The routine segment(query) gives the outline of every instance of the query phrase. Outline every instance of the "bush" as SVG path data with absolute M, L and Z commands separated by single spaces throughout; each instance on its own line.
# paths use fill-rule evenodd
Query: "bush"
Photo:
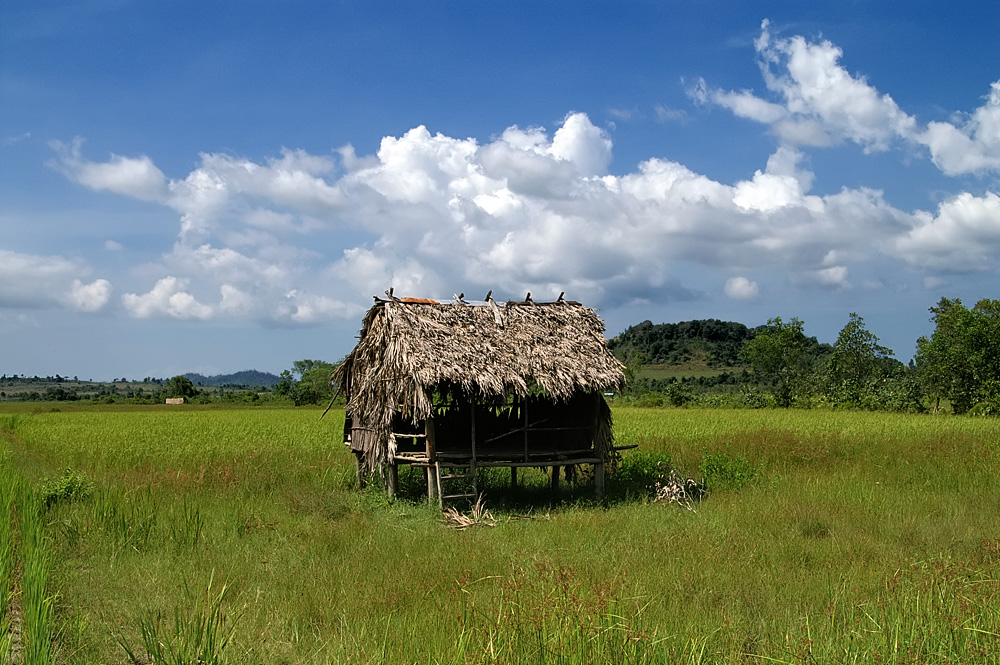
M 81 473 L 66 469 L 62 477 L 54 479 L 47 479 L 42 482 L 39 490 L 42 500 L 47 508 L 61 502 L 72 502 L 85 500 L 93 494 L 95 485 Z
M 890 377 L 871 379 L 862 387 L 853 387 L 846 383 L 829 388 L 825 396 L 829 405 L 836 409 L 856 409 L 870 411 L 881 411 L 901 413 L 922 413 L 927 411 L 924 390 L 912 373 L 905 371 Z
M 656 484 L 665 472 L 671 468 L 671 459 L 669 455 L 664 453 L 653 453 L 634 452 L 623 456 L 609 480 L 609 490 L 613 493 L 631 497 L 648 495 L 652 493 Z
M 673 407 L 682 407 L 687 405 L 694 399 L 694 395 L 691 389 L 679 383 L 670 383 L 664 391 L 665 397 Z
M 767 408 L 768 404 L 766 396 L 761 393 L 751 389 L 745 389 L 742 394 L 741 403 L 744 408 L 757 409 Z
M 720 409 L 739 408 L 741 407 L 734 393 L 722 392 L 704 393 L 696 396 L 689 405 L 694 407 L 703 408 L 716 408 Z
M 727 490 L 739 490 L 754 483 L 761 469 L 760 465 L 754 465 L 744 457 L 732 455 L 724 452 L 706 453 L 699 470 L 704 479 L 704 486 L 710 491 Z
M 1000 416 L 1000 396 L 996 396 L 979 402 L 966 413 L 971 416 L 991 416 L 995 417 Z
M 665 398 L 663 394 L 658 392 L 646 392 L 634 397 L 631 401 L 632 405 L 645 408 L 659 408 L 665 406 Z

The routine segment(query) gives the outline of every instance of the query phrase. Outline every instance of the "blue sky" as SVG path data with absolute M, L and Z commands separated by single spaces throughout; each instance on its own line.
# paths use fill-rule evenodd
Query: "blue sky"
M 660 323 L 714 317 L 758 326 L 772 317 L 800 317 L 809 334 L 831 343 L 854 311 L 903 362 L 912 356 L 916 338 L 931 331 L 927 309 L 945 295 L 973 303 L 1000 296 L 1000 9 L 996 3 L 866 2 L 311 2 L 26 2 L 7 0 L 0 20 L 0 372 L 108 379 L 257 369 L 278 372 L 300 358 L 338 359 L 349 351 L 370 298 L 391 286 L 401 295 L 449 298 L 455 293 L 504 299 L 569 297 L 599 308 L 611 336 L 645 319 Z

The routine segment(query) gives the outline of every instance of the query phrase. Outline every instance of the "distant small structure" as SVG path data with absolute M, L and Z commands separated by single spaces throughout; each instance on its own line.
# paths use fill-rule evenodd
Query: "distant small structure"
M 173 398 L 165 398 L 165 404 L 170 405 L 177 405 L 184 404 L 186 398 L 180 397 Z

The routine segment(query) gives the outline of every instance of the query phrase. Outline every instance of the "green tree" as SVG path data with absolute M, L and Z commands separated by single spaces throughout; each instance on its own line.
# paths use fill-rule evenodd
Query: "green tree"
M 275 394 L 279 396 L 292 396 L 295 383 L 295 378 L 292 374 L 291 371 L 286 369 L 280 374 L 281 380 L 275 385 L 274 390 Z
M 808 357 L 806 353 L 808 341 L 803 331 L 804 323 L 799 319 L 794 317 L 786 323 L 779 316 L 768 320 L 765 326 L 758 328 L 754 337 L 745 342 L 740 352 L 741 359 L 766 378 L 772 381 L 776 387 L 776 399 L 781 406 L 790 407 L 796 390 L 802 385 L 808 369 Z
M 648 392 L 649 386 L 647 380 L 641 376 L 641 372 L 646 363 L 646 355 L 632 348 L 627 351 L 624 360 L 623 359 L 626 391 L 632 394 L 637 395 Z
M 275 387 L 275 394 L 290 397 L 296 405 L 317 404 L 330 400 L 334 393 L 334 388 L 331 383 L 331 375 L 336 366 L 326 361 L 306 359 L 294 362 L 291 370 L 285 370 L 281 375 L 281 380 Z
M 189 398 L 200 394 L 190 379 L 181 375 L 170 378 L 164 385 L 162 393 L 164 397 L 182 397 Z
M 832 352 L 823 367 L 823 372 L 828 394 L 835 404 L 847 404 L 861 407 L 867 396 L 876 392 L 874 384 L 887 378 L 890 372 L 887 361 L 891 359 L 894 351 L 879 344 L 879 339 L 865 327 L 863 318 L 856 313 L 851 313 L 847 325 L 841 330 Z
M 916 364 L 923 384 L 939 403 L 941 396 L 951 401 L 953 413 L 962 414 L 977 406 L 984 413 L 1000 414 L 1000 300 L 982 299 L 969 311 L 959 299 L 942 298 L 937 305 L 928 309 L 932 314 L 931 321 L 935 323 L 935 330 L 930 337 L 921 337 L 917 342 Z

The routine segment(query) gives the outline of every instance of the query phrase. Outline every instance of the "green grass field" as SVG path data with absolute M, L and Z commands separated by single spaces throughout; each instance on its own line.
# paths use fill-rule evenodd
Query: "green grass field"
M 48 662 L 47 644 L 56 663 L 1000 663 L 1000 420 L 817 411 L 615 409 L 617 443 L 641 445 L 627 455 L 604 503 L 593 501 L 589 487 L 568 488 L 554 499 L 541 472 L 522 475 L 526 487 L 510 496 L 499 477 L 482 479 L 496 524 L 458 531 L 439 523 L 440 513 L 421 502 L 417 477 L 404 473 L 404 498 L 390 502 L 379 489 L 353 490 L 353 459 L 338 442 L 343 414 L 334 410 L 321 422 L 317 410 L 80 407 L 57 411 L 0 408 L 0 508 L 11 517 L 0 522 L 0 589 L 0 663 L 15 649 L 26 663 Z M 642 498 L 634 481 L 667 457 L 688 476 L 708 475 L 710 495 L 692 511 Z M 9 640 L 11 623 L 21 625 L 20 646 Z

